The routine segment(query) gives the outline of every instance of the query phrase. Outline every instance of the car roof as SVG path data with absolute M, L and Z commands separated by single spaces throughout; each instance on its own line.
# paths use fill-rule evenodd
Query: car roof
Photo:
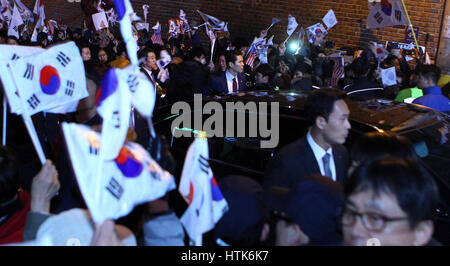
M 377 130 L 392 131 L 400 134 L 405 131 L 427 127 L 439 123 L 444 120 L 450 121 L 449 116 L 445 114 L 423 106 L 412 104 L 397 102 L 392 100 L 382 99 L 359 100 L 348 96 L 345 100 L 350 110 L 350 120 L 364 124 Z M 281 108 L 288 108 L 303 111 L 305 102 L 310 92 L 288 91 L 249 91 L 233 94 L 221 95 L 217 95 L 204 98 L 204 101 L 233 102 L 278 102 Z

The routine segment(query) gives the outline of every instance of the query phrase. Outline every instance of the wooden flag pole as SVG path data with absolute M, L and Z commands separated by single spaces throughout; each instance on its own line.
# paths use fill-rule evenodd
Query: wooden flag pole
M 406 6 L 404 2 L 404 0 L 401 0 L 402 4 L 404 9 L 409 23 L 409 27 L 411 28 L 412 33 L 416 46 L 417 50 L 416 48 L 416 53 L 419 58 L 419 52 L 418 52 L 420 48 L 418 43 L 416 35 L 412 24 L 407 10 Z

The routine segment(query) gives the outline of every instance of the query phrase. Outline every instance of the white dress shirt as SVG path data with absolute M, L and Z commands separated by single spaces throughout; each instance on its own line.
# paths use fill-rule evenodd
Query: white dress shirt
M 227 85 L 228 89 L 228 93 L 233 93 L 233 79 L 236 78 L 237 88 L 239 91 L 239 84 L 237 75 L 235 76 L 233 76 L 227 69 L 226 73 Z
M 336 169 L 333 154 L 331 146 L 327 151 L 326 151 L 315 142 L 311 135 L 310 131 L 308 131 L 307 136 L 307 141 L 313 152 L 317 161 L 322 175 L 325 176 L 325 173 L 323 159 L 326 153 L 330 154 L 330 161 L 329 165 L 332 175 L 332 177 L 331 177 L 333 181 L 336 181 Z

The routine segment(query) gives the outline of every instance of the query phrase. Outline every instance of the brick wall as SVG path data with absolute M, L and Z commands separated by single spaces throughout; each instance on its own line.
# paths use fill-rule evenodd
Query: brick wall
M 136 12 L 143 18 L 142 4 L 150 4 L 149 22 L 152 26 L 158 20 L 162 23 L 163 32 L 168 32 L 167 19 L 178 17 L 180 7 L 185 11 L 190 22 L 201 21 L 195 10 L 199 10 L 229 22 L 229 29 L 233 37 L 243 37 L 251 40 L 260 30 L 269 26 L 273 17 L 284 19 L 270 31 L 275 35 L 275 40 L 284 40 L 287 36 L 285 31 L 287 24 L 287 15 L 291 14 L 296 17 L 300 27 L 307 27 L 319 22 L 329 9 L 333 9 L 339 22 L 329 33 L 328 39 L 334 41 L 338 47 L 348 45 L 355 47 L 362 45 L 368 41 L 376 41 L 382 43 L 389 41 L 403 42 L 405 34 L 405 26 L 401 26 L 371 30 L 365 29 L 366 19 L 369 13 L 367 0 L 337 0 L 333 1 L 327 0 L 181 0 L 177 1 L 169 0 L 131 0 Z M 425 44 L 426 33 L 430 33 L 426 48 L 433 60 L 438 47 L 441 22 L 444 11 L 444 0 L 405 0 L 413 25 L 418 26 L 420 31 L 418 40 L 421 46 Z M 70 3 L 66 0 L 56 0 L 52 1 L 46 0 L 46 13 L 48 18 L 53 18 L 64 21 L 70 26 L 82 23 L 83 16 L 79 3 Z M 34 0 L 21 0 L 31 8 L 34 4 Z
M 61 22 L 66 23 L 69 27 L 73 27 L 75 25 L 82 25 L 84 17 L 84 14 L 80 7 L 80 3 L 74 2 L 69 2 L 69 0 L 43 0 L 45 8 L 46 19 L 54 19 L 59 23 Z M 22 0 L 22 4 L 23 3 L 33 11 L 35 0 Z M 35 14 L 35 20 L 37 20 L 37 16 Z

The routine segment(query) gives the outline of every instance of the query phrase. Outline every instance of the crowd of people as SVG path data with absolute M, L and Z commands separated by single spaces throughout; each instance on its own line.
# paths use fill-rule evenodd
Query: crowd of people
M 390 133 L 369 133 L 360 138 L 350 153 L 343 145 L 350 131 L 349 110 L 344 100 L 345 92 L 353 92 L 360 97 L 370 98 L 379 97 L 402 102 L 406 100 L 444 112 L 450 112 L 449 85 L 438 87 L 441 71 L 437 66 L 424 64 L 421 56 L 409 62 L 401 50 L 394 49 L 381 61 L 373 44 L 358 48 L 344 47 L 337 48 L 320 33 L 311 44 L 304 36 L 300 38 L 298 47 L 293 52 L 285 42 L 274 43 L 267 50 L 267 64 L 256 58 L 250 66 L 246 61 L 252 39 L 234 38 L 226 31 L 215 31 L 216 40 L 212 55 L 209 43 L 203 41 L 202 32 L 194 29 L 186 33 L 161 39 L 144 29 L 136 32 L 142 71 L 155 86 L 156 107 L 192 99 L 197 92 L 206 96 L 256 90 L 274 91 L 290 90 L 308 93 L 305 112 L 310 128 L 306 136 L 282 148 L 268 164 L 264 179 L 260 182 L 244 176 L 220 177 L 218 184 L 230 208 L 211 231 L 204 236 L 204 245 L 259 246 L 336 245 L 366 245 L 374 239 L 384 245 L 440 245 L 433 237 L 433 210 L 439 198 L 437 185 L 421 166 L 410 141 Z M 53 36 L 41 31 L 35 43 L 26 35 L 16 38 L 0 30 L 0 44 L 35 46 L 45 48 L 67 41 L 76 42 L 84 62 L 89 97 L 81 100 L 75 113 L 63 114 L 38 113 L 33 117 L 41 143 L 49 160 L 42 168 L 30 152 L 32 148 L 21 120 L 8 113 L 8 146 L 0 148 L 0 245 L 40 239 L 40 236 L 51 236 L 53 244 L 66 245 L 69 238 L 77 237 L 83 245 L 188 245 L 187 237 L 173 208 L 170 195 L 138 206 L 128 217 L 94 226 L 90 223 L 91 219 L 70 167 L 59 125 L 63 121 L 72 121 L 94 127 L 100 126 L 102 120 L 96 110 L 96 93 L 107 70 L 111 68 L 123 68 L 131 64 L 118 26 L 97 31 L 84 27 L 54 29 Z M 175 166 L 163 135 L 152 139 L 144 123 L 136 112 L 135 132 L 126 137 L 143 145 L 162 167 L 173 174 Z M 380 70 L 395 67 L 398 85 L 383 86 Z M 266 37 L 269 33 L 263 29 L 258 37 Z M 336 59 L 336 54 L 344 59 L 343 66 Z M 371 88 L 384 88 L 380 90 L 363 90 Z

